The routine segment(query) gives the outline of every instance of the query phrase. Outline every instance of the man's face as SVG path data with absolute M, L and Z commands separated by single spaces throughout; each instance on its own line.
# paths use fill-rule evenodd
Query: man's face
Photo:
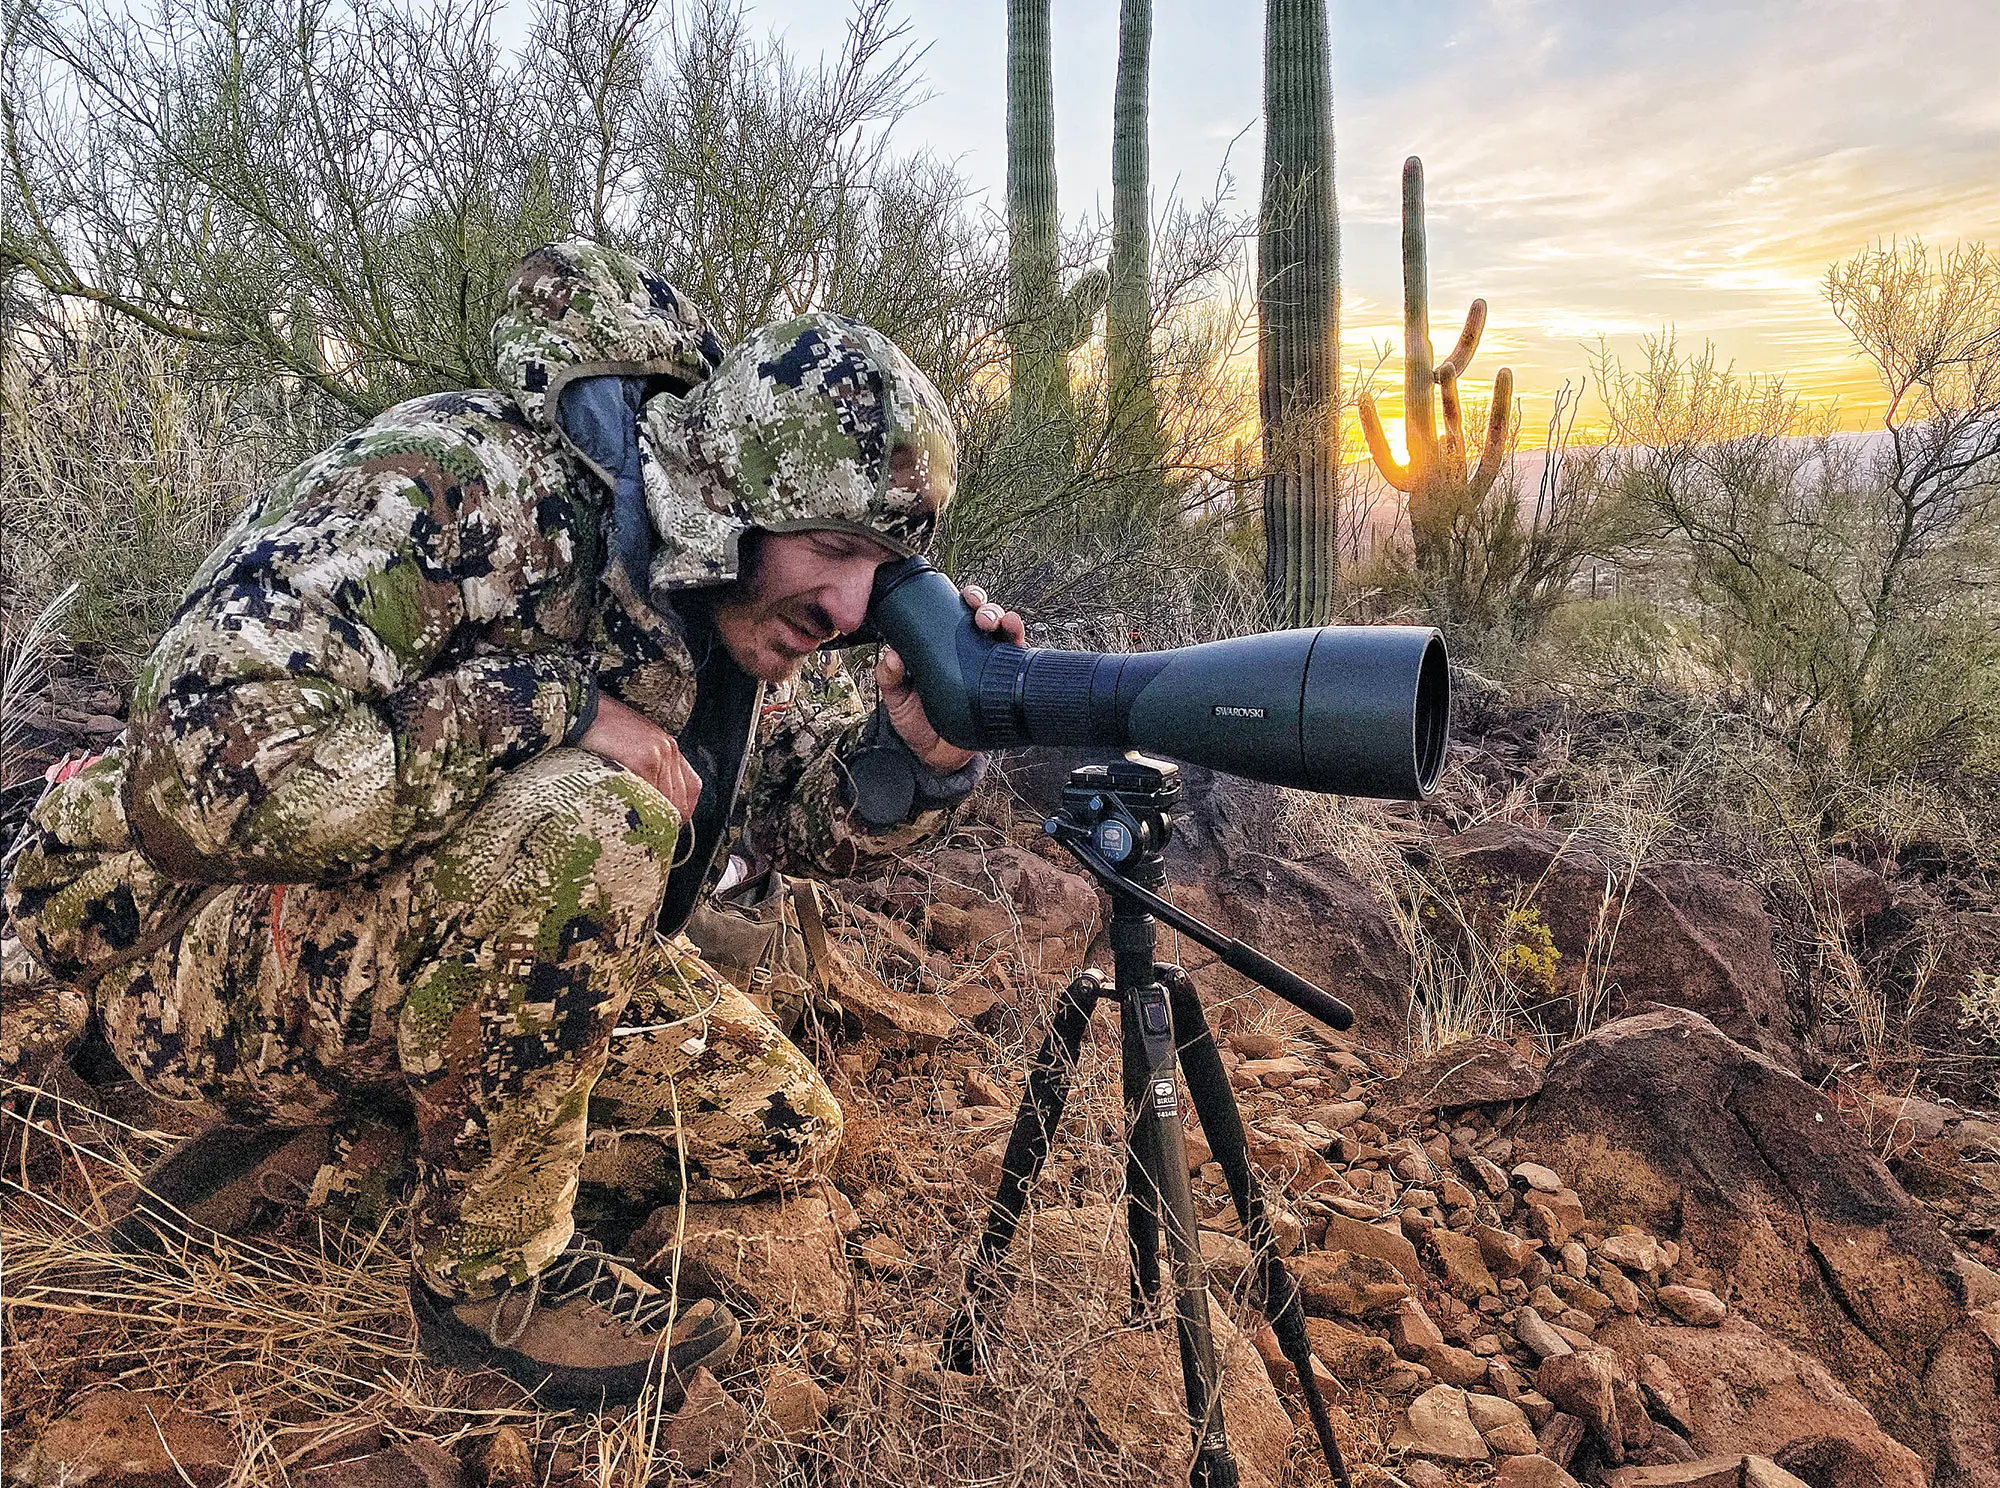
M 717 633 L 737 663 L 760 680 L 776 683 L 794 676 L 804 659 L 826 642 L 860 627 L 867 613 L 876 567 L 897 555 L 885 545 L 858 533 L 834 530 L 751 534 L 743 538 L 744 573 L 720 595 L 713 609 Z

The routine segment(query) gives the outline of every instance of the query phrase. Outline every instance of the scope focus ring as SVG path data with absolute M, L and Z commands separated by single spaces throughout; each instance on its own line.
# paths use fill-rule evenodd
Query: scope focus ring
M 974 701 L 974 714 L 982 748 L 1011 746 L 1029 742 L 1018 704 L 1018 694 L 1032 651 L 1009 642 L 992 646 L 981 669 Z

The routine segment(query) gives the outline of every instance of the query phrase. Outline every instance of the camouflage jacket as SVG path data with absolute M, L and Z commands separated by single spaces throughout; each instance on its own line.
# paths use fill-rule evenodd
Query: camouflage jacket
M 694 705 L 694 669 L 679 613 L 640 601 L 605 554 L 618 539 L 611 495 L 552 420 L 555 397 L 573 374 L 645 376 L 649 388 L 691 385 L 721 354 L 701 313 L 617 254 L 579 259 L 568 245 L 536 255 L 516 281 L 495 335 L 505 388 L 434 395 L 394 407 L 278 480 L 241 518 L 197 573 L 185 602 L 140 671 L 124 745 L 88 774 L 119 770 L 122 812 L 65 813 L 44 798 L 8 899 L 30 878 L 44 890 L 68 874 L 50 856 L 92 860 L 137 846 L 154 884 L 337 882 L 422 853 L 457 827 L 500 773 L 582 735 L 601 687 L 678 735 Z M 873 832 L 853 820 L 844 795 L 842 760 L 867 721 L 860 692 L 842 677 L 768 708 L 744 781 L 744 853 L 758 865 L 810 873 L 849 872 L 858 859 L 898 850 L 943 824 L 937 808 Z M 95 839 L 66 841 L 84 819 Z

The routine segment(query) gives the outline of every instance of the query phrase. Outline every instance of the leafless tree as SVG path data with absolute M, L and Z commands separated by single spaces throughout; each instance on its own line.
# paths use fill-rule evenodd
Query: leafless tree
M 1683 357 L 1669 338 L 1650 342 L 1644 368 L 1599 367 L 1614 439 L 1605 468 L 1657 521 L 1666 554 L 1686 566 L 1689 592 L 1748 705 L 1802 755 L 1824 748 L 1861 773 L 1956 769 L 1966 750 L 1990 746 L 2000 728 L 2000 611 L 1995 604 L 1995 560 L 2000 557 L 2000 263 L 1980 244 L 1938 253 L 1916 243 L 1862 253 L 1829 272 L 1828 299 L 1882 379 L 1887 401 L 1879 435 L 1836 436 L 1777 380 L 1739 377 L 1706 351 Z
M 657 0 L 542 0 L 524 54 L 509 58 L 493 35 L 499 0 L 237 0 L 223 6 L 171 0 L 145 15 L 87 0 L 16 0 L 6 13 L 4 123 L 8 176 L 0 259 L 50 295 L 95 303 L 212 351 L 212 362 L 242 375 L 298 378 L 356 417 L 420 392 L 490 382 L 489 332 L 497 290 L 525 250 L 579 232 L 629 248 L 656 264 L 716 316 L 726 337 L 807 306 L 884 310 L 898 279 L 926 292 L 907 307 L 909 324 L 937 323 L 985 293 L 980 262 L 967 263 L 964 188 L 948 167 L 890 152 L 889 129 L 918 96 L 913 49 L 883 0 L 861 0 L 839 55 L 810 67 L 750 33 L 741 4 L 716 0 L 660 15 Z M 941 356 L 963 348 L 964 336 L 933 338 Z

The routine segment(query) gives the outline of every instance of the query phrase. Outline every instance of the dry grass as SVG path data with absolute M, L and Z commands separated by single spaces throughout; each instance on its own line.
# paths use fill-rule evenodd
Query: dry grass
M 1635 887 L 1664 844 L 1674 839 L 1687 807 L 1711 778 L 1712 762 L 1704 749 L 1690 749 L 1667 764 L 1619 772 L 1601 766 L 1585 770 L 1575 780 L 1570 832 L 1564 847 L 1603 867 L 1604 880 L 1573 996 L 1573 1036 L 1583 1037 L 1596 1028 L 1610 1005 L 1615 990 L 1611 973 L 1621 928 Z
M 211 550 L 275 460 L 282 457 L 267 425 L 243 420 L 222 388 L 196 380 L 185 348 L 130 325 L 52 315 L 29 327 L 13 328 L 0 374 L 0 506 L 8 515 L 0 540 L 0 604 L 9 625 L 23 626 L 73 584 L 78 590 L 64 627 L 70 643 L 101 659 L 109 681 L 124 682 L 164 626 L 200 561 Z
M 0 606 L 0 792 L 8 792 L 34 779 L 40 762 L 25 735 L 25 724 L 33 703 L 45 685 L 49 662 L 61 644 L 67 617 L 81 592 L 81 585 L 73 582 L 45 600 L 33 612 Z
M 177 1140 L 173 1133 L 129 1126 L 43 1095 L 28 1115 L 9 1108 L 10 1121 L 35 1126 L 17 1169 L 0 1184 L 0 1239 L 8 1258 L 6 1303 L 9 1427 L 35 1422 L 67 1405 L 84 1384 L 106 1383 L 161 1390 L 230 1422 L 244 1454 L 234 1485 L 286 1481 L 286 1470 L 338 1436 L 372 1424 L 392 1438 L 417 1434 L 452 1440 L 503 1421 L 532 1425 L 534 1410 L 474 1405 L 461 1378 L 426 1367 L 410 1346 L 399 1223 L 364 1232 L 311 1223 L 266 1239 L 193 1240 L 183 1234 L 160 1256 L 123 1257 L 100 1244 L 104 1198 Z

